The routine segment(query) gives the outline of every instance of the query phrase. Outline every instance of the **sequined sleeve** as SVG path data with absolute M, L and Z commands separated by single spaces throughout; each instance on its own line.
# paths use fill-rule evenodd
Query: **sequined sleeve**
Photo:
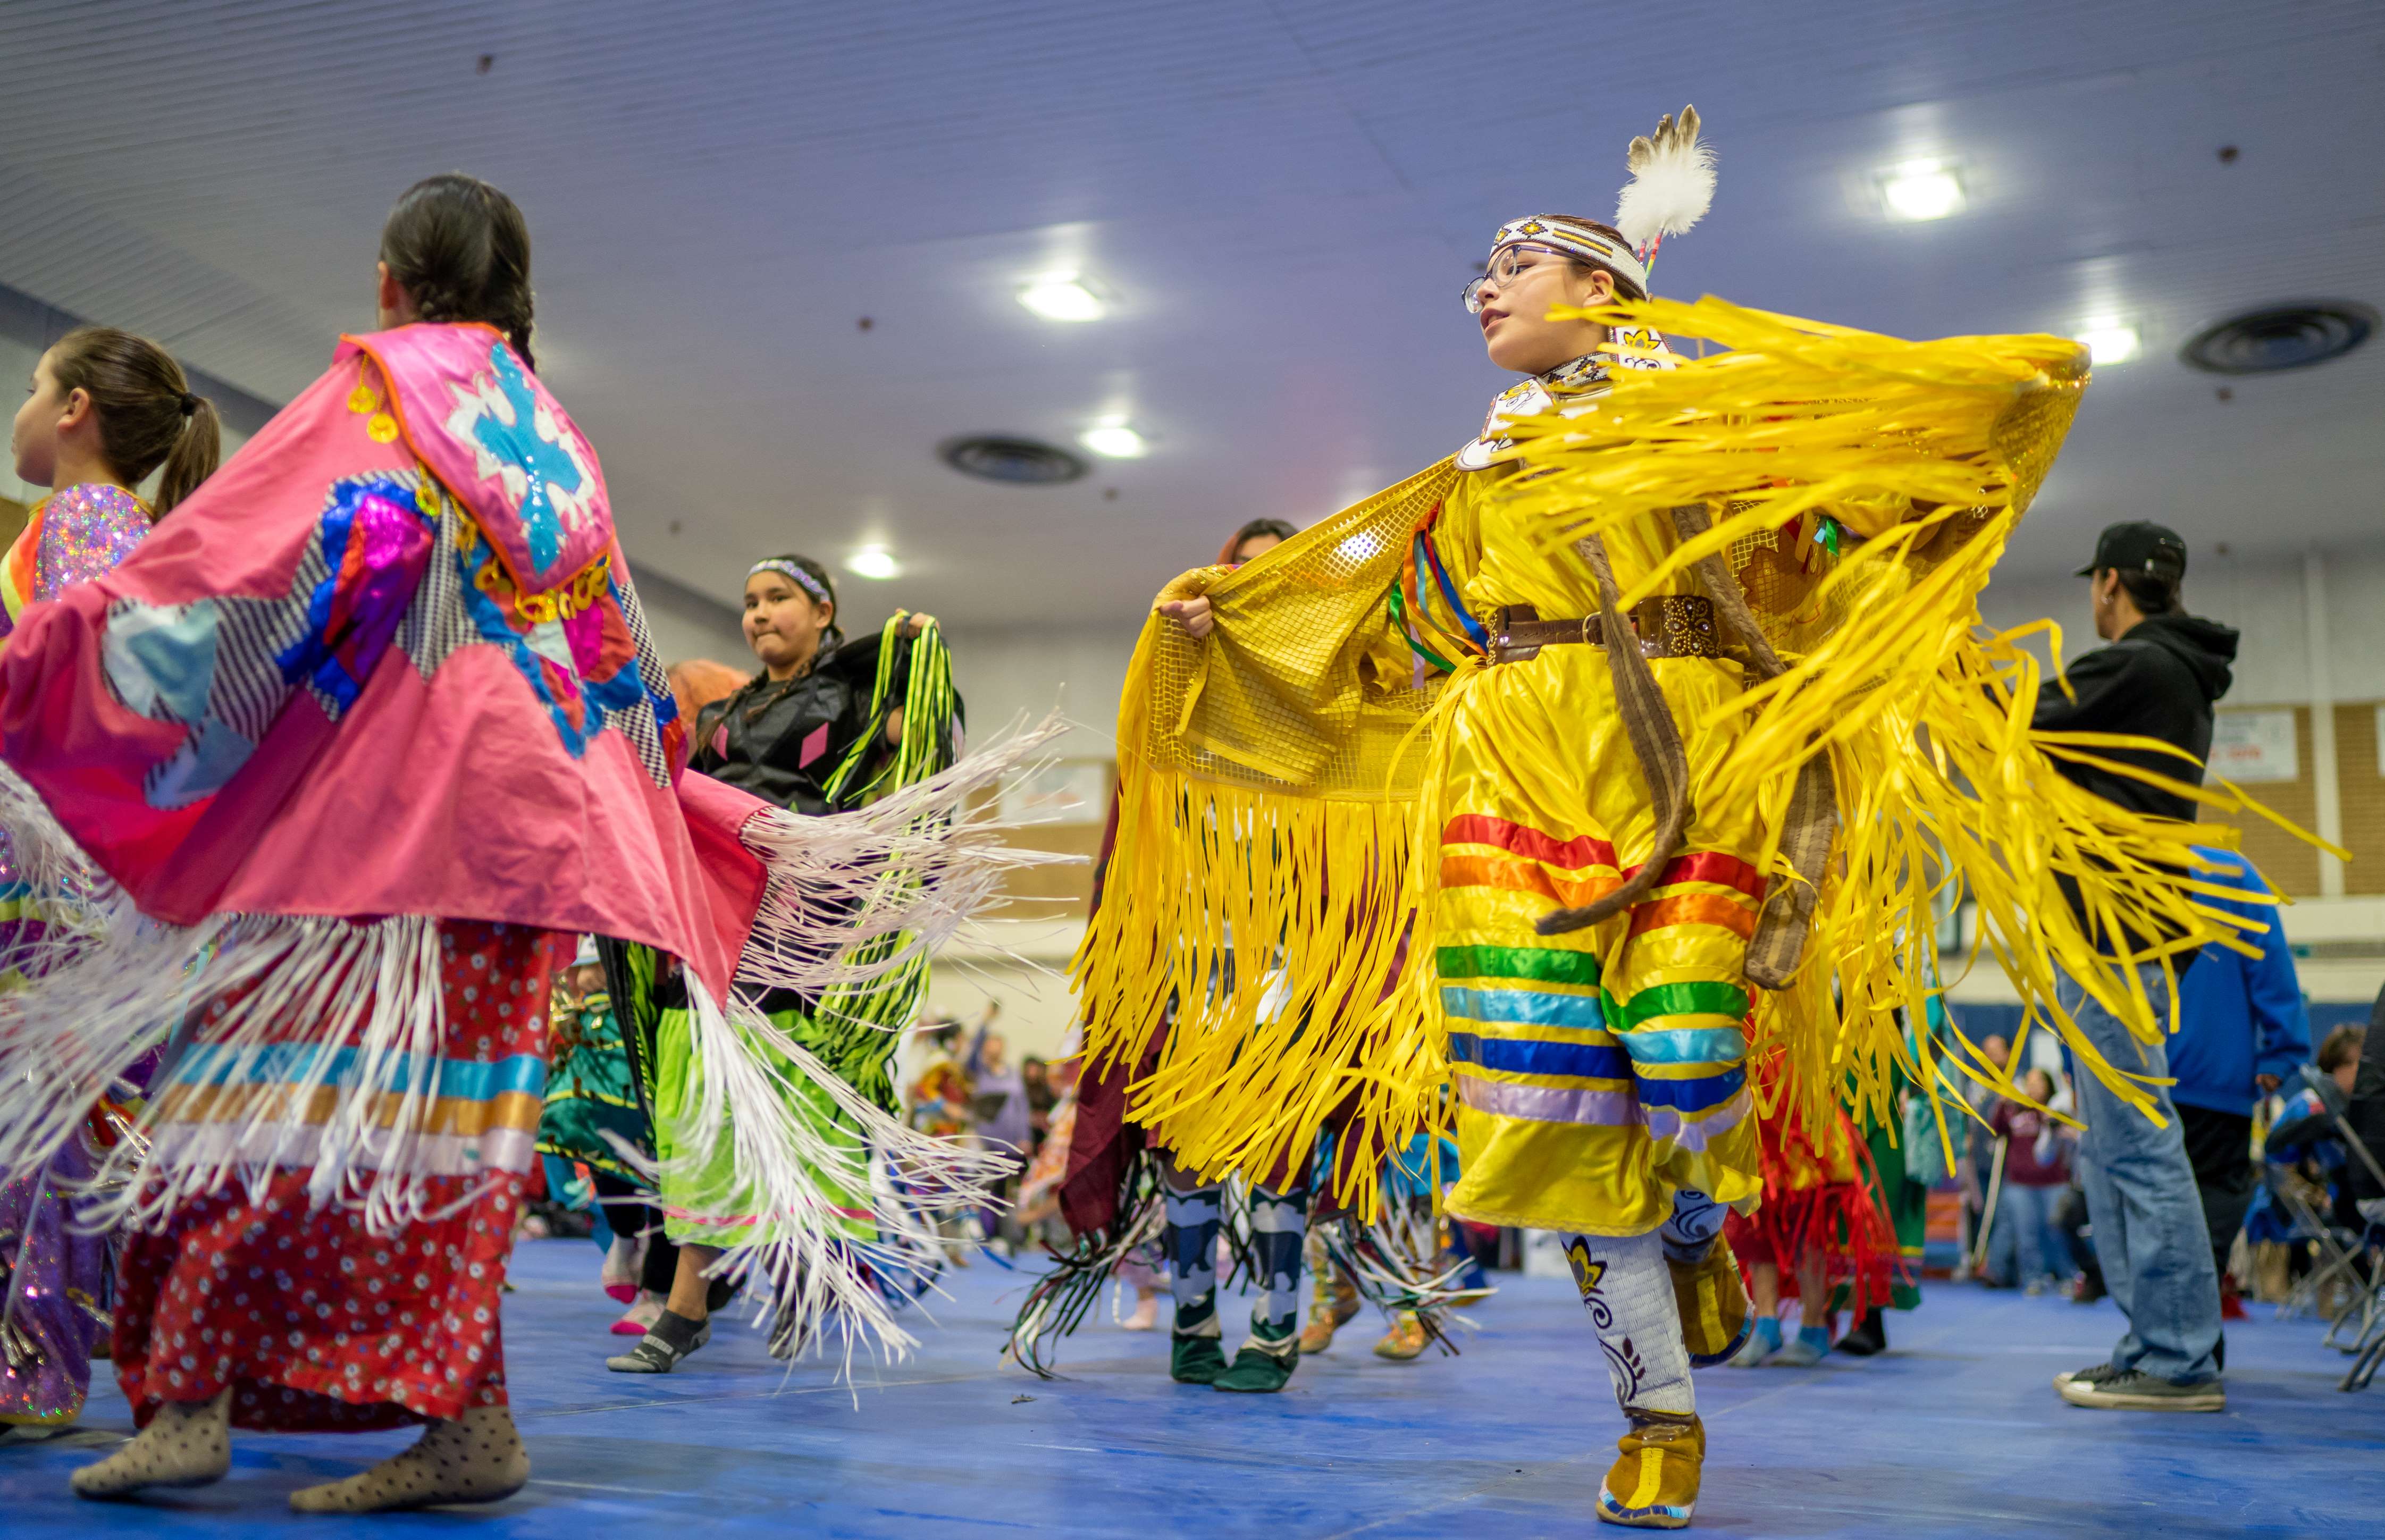
M 151 528 L 142 503 L 131 494 L 117 488 L 73 487 L 53 498 L 44 516 L 35 560 L 33 600 L 49 602 L 65 588 L 104 576 L 130 555 Z

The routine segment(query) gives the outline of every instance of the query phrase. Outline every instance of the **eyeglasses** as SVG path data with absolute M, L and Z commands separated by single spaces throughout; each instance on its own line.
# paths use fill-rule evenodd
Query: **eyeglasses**
M 1526 254 L 1546 257 L 1567 258 L 1569 255 L 1553 247 L 1519 242 L 1502 247 L 1492 255 L 1484 273 L 1467 283 L 1462 292 L 1464 304 L 1468 314 L 1480 314 L 1483 306 L 1481 292 L 1486 285 L 1494 285 L 1504 291 L 1523 275 L 1549 264 L 1537 262 L 1528 266 L 1520 265 L 1518 259 Z

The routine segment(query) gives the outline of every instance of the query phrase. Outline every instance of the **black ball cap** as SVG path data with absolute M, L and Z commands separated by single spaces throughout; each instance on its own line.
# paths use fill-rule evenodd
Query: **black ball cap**
M 2165 576 L 2175 581 L 2183 578 L 2187 566 L 2187 546 L 2181 538 L 2168 528 L 2147 521 L 2133 521 L 2109 525 L 2099 536 L 2092 563 L 2077 573 L 2084 577 L 2107 568 Z

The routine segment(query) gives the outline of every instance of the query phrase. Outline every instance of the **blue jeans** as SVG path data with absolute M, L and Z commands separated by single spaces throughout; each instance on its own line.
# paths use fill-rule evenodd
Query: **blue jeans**
M 1988 1272 L 1996 1280 L 2017 1286 L 2031 1284 L 2044 1277 L 2067 1273 L 2067 1253 L 2051 1227 L 2054 1201 L 2066 1186 L 2027 1186 L 2006 1182 L 2000 1189 L 1998 1208 L 1990 1234 Z
M 2207 1226 L 2178 1116 L 2166 1087 L 2147 1087 L 2165 1123 L 2159 1128 L 2083 1070 L 2074 1079 L 2078 1111 L 2087 1129 L 2079 1146 L 2079 1169 L 2097 1255 L 2108 1290 L 2129 1322 L 2110 1360 L 2114 1365 L 2184 1385 L 2217 1379 L 2216 1354 L 2221 1332 L 2219 1290 Z M 2145 1045 L 2065 975 L 2058 979 L 2058 1000 L 2106 1061 L 2120 1071 L 2167 1078 L 2166 1044 Z M 2140 972 L 2156 1017 L 2166 1023 L 2167 992 L 2158 966 L 2145 965 Z

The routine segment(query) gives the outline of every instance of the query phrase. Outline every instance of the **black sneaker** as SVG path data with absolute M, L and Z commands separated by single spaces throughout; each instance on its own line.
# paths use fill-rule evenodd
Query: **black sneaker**
M 711 1334 L 709 1319 L 699 1323 L 665 1310 L 655 1324 L 629 1353 L 606 1359 L 606 1368 L 612 1372 L 630 1373 L 667 1373 L 674 1371 L 681 1361 L 707 1344 Z
M 1888 1345 L 1885 1325 L 1885 1312 L 1881 1307 L 1874 1306 L 1869 1309 L 1861 1322 L 1842 1335 L 1834 1347 L 1834 1350 L 1858 1357 L 1875 1356 L 1884 1351 Z
M 2096 1409 L 2196 1412 L 2222 1412 L 2226 1406 L 2224 1385 L 2216 1379 L 2184 1385 L 2135 1371 L 2121 1371 L 2107 1363 L 2072 1373 L 2057 1376 L 2054 1383 L 2061 1397 L 2071 1405 Z

